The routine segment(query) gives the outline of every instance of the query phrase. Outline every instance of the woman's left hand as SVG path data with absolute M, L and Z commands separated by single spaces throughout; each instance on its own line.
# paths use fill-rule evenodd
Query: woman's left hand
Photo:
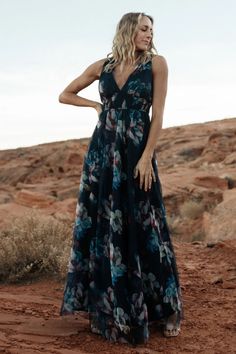
M 151 189 L 152 181 L 156 182 L 156 178 L 154 172 L 151 158 L 148 158 L 143 155 L 138 162 L 135 168 L 134 169 L 134 178 L 137 178 L 139 173 L 139 185 L 140 189 L 144 186 L 144 190 L 146 191 L 149 189 Z

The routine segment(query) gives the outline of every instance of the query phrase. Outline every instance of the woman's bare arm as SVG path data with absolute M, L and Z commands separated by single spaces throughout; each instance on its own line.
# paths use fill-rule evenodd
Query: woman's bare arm
M 155 148 L 156 148 L 157 140 L 162 128 L 163 115 L 167 90 L 168 70 L 167 64 L 165 58 L 158 55 L 153 58 L 152 62 L 153 78 L 153 86 L 154 84 L 152 107 L 152 116 L 148 138 L 145 148 L 140 159 L 137 164 L 135 168 L 134 175 L 135 179 L 138 175 L 140 176 L 139 181 L 140 188 L 144 187 L 146 192 L 150 187 L 151 189 L 152 177 L 155 182 L 155 175 L 152 166 L 151 162 Z
M 61 103 L 85 107 L 90 107 L 94 108 L 98 111 L 101 104 L 95 101 L 87 99 L 77 95 L 77 93 L 88 86 L 95 81 L 99 79 L 102 69 L 102 67 L 106 59 L 101 59 L 88 66 L 83 73 L 71 82 L 62 92 L 59 96 L 59 102 Z
M 155 147 L 156 149 L 157 140 L 162 128 L 164 108 L 167 91 L 168 75 L 168 67 L 165 58 L 162 56 L 158 55 L 153 58 L 152 62 L 153 78 L 153 83 L 154 87 L 153 94 L 152 111 L 152 115 L 150 129 L 147 143 L 145 149 L 143 153 L 147 158 L 152 158 Z

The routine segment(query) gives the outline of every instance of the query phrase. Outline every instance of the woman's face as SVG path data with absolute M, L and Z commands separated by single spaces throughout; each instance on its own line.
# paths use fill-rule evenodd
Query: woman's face
M 141 51 L 147 50 L 149 49 L 152 38 L 153 32 L 153 28 L 151 20 L 148 17 L 144 16 L 141 19 L 139 24 L 138 25 L 138 30 L 134 40 L 136 48 L 136 50 Z

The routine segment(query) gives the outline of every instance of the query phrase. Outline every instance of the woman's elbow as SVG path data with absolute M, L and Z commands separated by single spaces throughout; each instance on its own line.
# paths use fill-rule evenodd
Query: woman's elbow
M 58 99 L 60 103 L 66 103 L 66 99 L 64 91 L 59 95 Z

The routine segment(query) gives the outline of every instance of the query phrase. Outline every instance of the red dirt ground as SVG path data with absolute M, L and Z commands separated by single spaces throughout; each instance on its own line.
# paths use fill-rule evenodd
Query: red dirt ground
M 235 317 L 236 293 L 236 241 L 217 242 L 213 247 L 209 247 L 204 243 L 198 242 L 194 244 L 174 242 L 179 269 L 183 296 L 185 317 L 182 322 L 181 333 L 177 338 L 164 338 L 161 332 L 154 328 L 150 328 L 150 338 L 147 344 L 134 347 L 123 344 L 112 344 L 99 336 L 90 332 L 87 320 L 79 316 L 60 318 L 59 313 L 64 283 L 49 279 L 40 280 L 33 283 L 20 285 L 0 285 L 0 353 L 45 354 L 77 354 L 88 353 L 117 354 L 188 353 L 225 354 L 236 353 L 236 322 Z

